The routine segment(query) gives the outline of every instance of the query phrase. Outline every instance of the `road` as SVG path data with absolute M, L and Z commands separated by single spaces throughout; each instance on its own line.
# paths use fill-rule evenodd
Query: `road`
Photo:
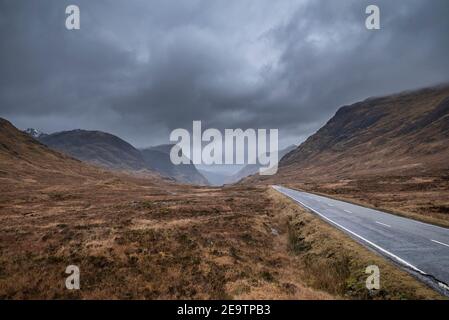
M 386 257 L 396 262 L 425 282 L 437 288 L 443 293 L 449 295 L 449 229 L 421 222 L 353 204 L 309 193 L 294 190 L 279 186 L 272 186 L 275 190 L 291 198 L 305 208 L 312 211 L 326 221 L 349 235 L 360 243 L 376 251 Z

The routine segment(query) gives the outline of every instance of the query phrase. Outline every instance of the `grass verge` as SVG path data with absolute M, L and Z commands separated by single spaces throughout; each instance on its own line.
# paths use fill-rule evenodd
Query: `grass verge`
M 278 211 L 287 221 L 288 246 L 292 255 L 296 256 L 296 260 L 301 271 L 302 280 L 309 286 L 315 289 L 324 291 L 338 297 L 353 299 L 440 299 L 445 298 L 409 274 L 381 256 L 362 246 L 340 231 L 329 225 L 310 212 L 302 208 L 290 199 L 271 189 L 268 193 L 273 202 L 274 209 Z M 366 285 L 366 280 L 369 275 L 365 273 L 366 266 L 376 265 L 380 268 L 381 290 L 367 290 Z

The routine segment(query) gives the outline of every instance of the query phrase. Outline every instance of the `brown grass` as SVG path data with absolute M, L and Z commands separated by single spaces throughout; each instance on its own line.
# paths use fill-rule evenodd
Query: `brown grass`
M 376 209 L 382 210 L 406 217 L 425 222 L 439 225 L 445 227 L 449 227 L 449 175 L 446 173 L 435 173 L 434 175 L 420 176 L 389 176 L 387 177 L 367 176 L 350 179 L 345 179 L 325 181 L 312 181 L 296 183 L 285 183 L 284 185 L 295 189 L 299 189 L 358 204 Z
M 229 188 L 225 189 L 199 188 L 170 184 L 156 185 L 157 181 L 124 176 L 99 176 L 97 180 L 89 179 L 82 181 L 61 177 L 62 183 L 54 184 L 49 175 L 44 177 L 38 183 L 18 178 L 15 183 L 4 184 L 0 200 L 0 297 L 4 299 L 220 299 L 331 299 L 331 295 L 308 287 L 302 282 L 282 237 L 275 235 L 272 230 L 277 227 L 270 200 L 266 197 L 264 188 Z M 81 272 L 81 291 L 65 290 L 65 268 L 71 264 L 79 265 Z
M 110 175 L 107 179 L 101 176 L 96 180 L 85 180 L 81 183 L 71 178 L 60 184 L 45 180 L 39 182 L 21 181 L 5 187 L 0 199 L 0 297 L 4 299 L 320 299 L 353 298 L 357 299 L 440 298 L 437 294 L 408 275 L 277 194 L 263 187 L 201 188 L 171 184 L 157 185 L 154 180 Z M 365 275 L 362 270 L 371 263 L 381 266 L 383 283 L 382 290 L 374 294 L 364 288 Z M 81 270 L 81 291 L 68 291 L 64 286 L 66 265 L 77 264 Z

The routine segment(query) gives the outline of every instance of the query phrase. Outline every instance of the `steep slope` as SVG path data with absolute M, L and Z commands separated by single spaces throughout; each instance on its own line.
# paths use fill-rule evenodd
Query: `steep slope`
M 140 170 L 145 168 L 145 163 L 140 152 L 130 144 L 114 135 L 107 133 L 98 131 L 72 130 L 39 137 L 39 141 L 51 148 L 65 153 L 72 156 L 77 159 L 96 165 L 112 169 L 135 170 Z
M 69 181 L 73 182 L 77 181 L 82 183 L 108 177 L 105 172 L 85 164 L 80 161 L 63 154 L 50 149 L 27 134 L 14 127 L 11 123 L 4 119 L 0 118 L 0 189 L 3 195 L 12 192 L 16 194 L 18 189 L 22 189 L 28 185 L 39 187 L 46 185 L 53 185 Z
M 201 185 L 208 185 L 207 179 L 200 173 L 192 163 L 188 164 L 174 165 L 170 159 L 170 151 L 173 145 L 161 145 L 159 146 L 153 147 L 141 150 L 142 155 L 146 166 L 160 173 L 164 176 L 172 178 L 179 182 Z
M 281 184 L 333 196 L 367 205 L 381 208 L 411 217 L 446 225 L 449 220 L 449 85 L 406 92 L 384 97 L 373 98 L 340 108 L 331 120 L 296 149 L 288 154 L 281 160 L 278 173 L 274 176 L 255 176 L 245 179 L 244 183 L 258 183 Z
M 327 180 L 331 178 L 347 178 L 356 176 L 398 174 L 421 174 L 449 169 L 449 86 L 441 86 L 377 98 L 370 98 L 362 102 L 340 108 L 331 120 L 296 149 L 285 156 L 280 162 L 279 172 L 274 178 L 278 180 L 293 178 Z

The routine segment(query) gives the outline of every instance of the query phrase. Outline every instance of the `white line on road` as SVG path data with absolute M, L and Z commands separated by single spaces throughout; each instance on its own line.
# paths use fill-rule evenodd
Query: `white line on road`
M 424 275 L 428 275 L 426 273 L 408 262 L 392 253 L 367 239 L 339 224 L 330 219 L 316 210 L 306 205 L 302 202 L 287 194 L 279 190 L 277 191 L 279 191 L 287 196 L 291 198 L 295 201 L 299 203 L 306 208 L 314 212 L 324 219 L 340 228 L 345 231 L 364 241 L 365 242 L 381 251 L 397 260 L 398 261 L 403 264 Z
M 431 241 L 442 245 L 445 246 L 449 247 L 449 245 L 438 241 L 434 240 L 431 239 Z
M 344 209 L 345 213 L 346 212 L 351 214 L 354 213 L 348 210 Z
M 387 227 L 392 227 L 389 225 L 381 222 L 375 221 L 376 223 Z
M 333 207 L 335 205 L 329 204 L 327 205 Z

